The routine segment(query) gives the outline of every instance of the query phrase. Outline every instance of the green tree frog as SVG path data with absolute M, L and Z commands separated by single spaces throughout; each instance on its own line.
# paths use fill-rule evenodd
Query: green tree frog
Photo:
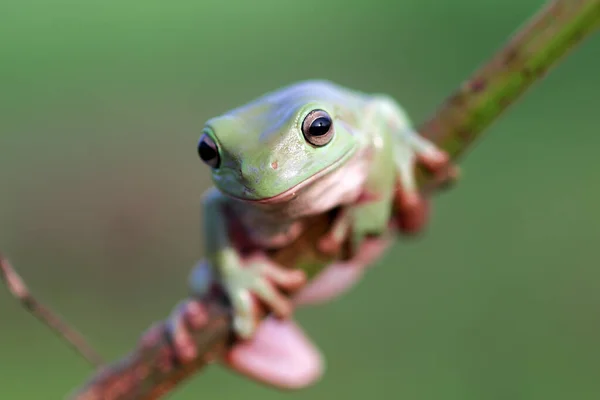
M 237 370 L 256 379 L 281 387 L 301 387 L 317 377 L 321 364 L 319 354 L 290 319 L 295 303 L 310 303 L 327 299 L 342 292 L 360 277 L 360 272 L 370 260 L 370 254 L 384 249 L 382 234 L 388 229 L 396 188 L 400 184 L 400 202 L 409 220 L 420 221 L 424 203 L 417 190 L 414 173 L 415 162 L 421 162 L 433 170 L 447 166 L 448 155 L 414 131 L 404 110 L 390 96 L 354 91 L 327 81 L 311 80 L 294 84 L 266 94 L 251 102 L 207 121 L 198 143 L 197 154 L 210 171 L 214 185 L 203 197 L 205 261 L 191 274 L 191 286 L 196 293 L 202 293 L 215 280 L 224 291 L 232 303 L 234 331 L 242 340 L 240 345 L 234 346 L 226 362 Z M 304 229 L 303 217 L 328 211 L 335 207 L 342 208 L 324 244 L 340 244 L 350 234 L 353 252 L 350 261 L 332 265 L 305 288 L 305 274 L 299 270 L 290 270 L 259 257 L 245 258 L 247 251 L 282 247 L 294 240 Z M 259 326 L 257 303 L 264 306 L 275 316 Z M 188 310 L 175 315 L 175 326 L 181 326 L 180 319 L 190 317 Z M 302 288 L 294 300 L 289 298 L 282 292 Z

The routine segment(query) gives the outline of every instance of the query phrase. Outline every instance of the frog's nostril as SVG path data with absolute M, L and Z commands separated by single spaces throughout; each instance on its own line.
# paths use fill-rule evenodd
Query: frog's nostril
M 254 185 L 259 182 L 263 174 L 261 170 L 251 165 L 242 165 L 239 170 L 240 181 L 248 185 Z
M 249 188 L 245 186 L 243 188 L 243 193 L 245 196 L 249 196 L 254 194 L 254 192 Z

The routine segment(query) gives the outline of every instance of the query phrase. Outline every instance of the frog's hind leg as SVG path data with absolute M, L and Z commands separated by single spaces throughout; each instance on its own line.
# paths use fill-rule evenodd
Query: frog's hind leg
M 281 389 L 300 389 L 311 385 L 319 379 L 323 371 L 323 361 L 321 353 L 300 328 L 291 320 L 281 320 L 274 317 L 267 317 L 258 327 L 252 339 L 243 341 L 237 341 L 225 354 L 221 360 L 222 364 L 243 375 L 258 382 Z M 169 320 L 169 333 L 173 351 L 173 359 L 178 363 L 187 364 L 195 361 L 199 351 L 190 333 L 190 329 L 202 329 L 209 321 L 208 311 L 200 302 L 192 300 L 180 304 L 174 311 Z M 152 336 L 153 332 L 149 332 L 148 337 Z
M 243 375 L 258 382 L 281 389 L 300 389 L 311 385 L 319 379 L 323 372 L 323 359 L 320 352 L 298 325 L 291 320 L 281 320 L 271 317 L 264 320 L 258 328 L 252 340 L 236 343 L 224 358 L 225 365 Z
M 226 353 L 221 360 L 224 365 L 256 381 L 282 389 L 298 389 L 311 385 L 322 375 L 323 363 L 320 352 L 297 325 L 290 319 L 283 320 L 275 315 L 260 322 L 253 320 L 254 315 L 251 311 L 247 316 L 258 325 L 250 339 L 237 341 Z M 191 331 L 201 329 L 210 322 L 208 310 L 200 301 L 193 299 L 182 303 L 174 310 L 168 321 L 168 330 L 173 352 L 173 359 L 182 364 L 194 362 L 199 350 L 191 335 Z M 192 289 L 195 294 L 207 293 L 216 282 L 212 269 L 207 263 L 203 262 L 195 267 L 191 277 Z M 273 269 L 266 275 L 272 280 L 291 289 L 298 288 L 300 281 L 295 281 L 276 267 L 266 267 Z M 256 305 L 254 300 L 249 299 L 248 304 Z
M 281 389 L 300 389 L 314 384 L 322 376 L 324 365 L 321 353 L 300 328 L 291 320 L 282 321 L 274 318 L 267 318 L 261 324 L 252 340 L 237 343 L 227 355 L 224 360 L 227 366 L 241 374 L 254 380 Z M 296 295 L 294 301 L 295 306 L 312 305 L 329 301 L 345 293 L 361 279 L 365 269 L 384 252 L 391 242 L 390 238 L 370 238 L 365 240 L 354 258 L 347 262 L 335 263 L 327 268 Z

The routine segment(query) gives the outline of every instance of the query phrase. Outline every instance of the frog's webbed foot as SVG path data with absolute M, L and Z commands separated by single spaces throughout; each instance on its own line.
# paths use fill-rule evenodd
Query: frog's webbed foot
M 223 354 L 204 354 L 204 362 L 218 361 L 245 376 L 258 382 L 282 389 L 300 389 L 311 385 L 318 380 L 323 371 L 323 361 L 320 352 L 300 328 L 291 320 L 281 321 L 269 316 L 260 324 L 251 340 L 237 342 Z M 191 299 L 182 303 L 174 310 L 168 321 L 168 333 L 171 344 L 171 352 L 162 360 L 164 368 L 174 368 L 176 363 L 185 365 L 197 361 L 198 348 L 192 336 L 192 332 L 203 328 L 210 323 L 209 312 L 199 300 Z M 151 344 L 162 338 L 160 329 L 152 329 L 145 334 L 144 342 Z
M 412 132 L 406 133 L 406 144 L 399 149 L 398 160 L 398 169 L 399 177 L 395 197 L 395 204 L 397 212 L 397 222 L 401 231 L 407 234 L 414 234 L 420 232 L 427 222 L 428 218 L 428 201 L 420 194 L 415 177 L 415 166 L 420 164 L 436 177 L 447 183 L 455 180 L 458 175 L 458 168 L 452 165 L 448 154 L 417 133 Z
M 293 304 L 284 292 L 298 290 L 306 281 L 306 276 L 302 270 L 289 270 L 273 263 L 265 257 L 254 256 L 243 261 L 243 265 L 237 266 L 231 266 L 222 269 L 220 282 L 229 298 L 233 309 L 233 319 L 234 331 L 243 339 L 247 339 L 253 336 L 259 323 L 260 304 L 264 305 L 267 311 L 282 319 L 289 318 L 293 312 Z
M 173 347 L 175 359 L 183 363 L 192 360 L 196 357 L 197 350 L 190 334 L 190 330 L 199 329 L 209 322 L 208 310 L 198 298 L 208 293 L 215 284 L 220 285 L 230 300 L 233 311 L 233 331 L 244 340 L 253 337 L 259 326 L 259 303 L 263 304 L 268 312 L 272 312 L 277 318 L 284 319 L 290 317 L 293 311 L 293 302 L 282 291 L 295 291 L 304 285 L 306 278 L 303 270 L 288 270 L 270 261 L 264 256 L 254 256 L 243 261 L 242 265 L 226 265 L 219 277 L 215 272 L 210 264 L 206 262 L 199 263 L 192 271 L 189 284 L 194 298 L 181 303 L 173 312 L 169 320 L 169 331 Z
M 201 329 L 209 323 L 209 313 L 205 306 L 197 299 L 191 299 L 180 303 L 173 311 L 167 322 L 168 333 L 172 348 L 173 354 L 173 358 L 177 363 L 186 364 L 195 360 L 198 354 L 198 348 L 191 335 L 191 332 Z

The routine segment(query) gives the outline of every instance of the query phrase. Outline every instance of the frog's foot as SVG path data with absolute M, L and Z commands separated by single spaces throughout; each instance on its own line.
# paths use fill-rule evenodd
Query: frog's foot
M 243 339 L 248 339 L 252 337 L 259 323 L 260 303 L 266 306 L 267 312 L 272 312 L 278 317 L 284 319 L 289 318 L 293 312 L 293 305 L 291 301 L 283 291 L 293 291 L 299 289 L 306 281 L 306 274 L 301 270 L 288 270 L 271 262 L 265 257 L 253 257 L 245 260 L 243 266 L 228 269 L 221 277 L 221 283 L 231 302 L 234 314 L 233 319 L 234 331 Z
M 459 167 L 453 164 L 450 159 L 449 155 L 445 152 L 436 148 L 426 147 L 425 149 L 416 152 L 416 162 L 426 168 L 433 176 L 433 178 L 445 187 L 449 187 L 457 181 L 460 175 L 460 171 Z
M 323 371 L 323 361 L 320 352 L 292 320 L 282 321 L 269 316 L 260 324 L 251 340 L 236 342 L 224 355 L 220 361 L 235 371 L 258 382 L 281 389 L 300 389 L 311 385 L 319 379 Z M 204 328 L 209 322 L 209 315 L 204 305 L 196 300 L 189 300 L 176 307 L 169 320 L 169 336 L 172 344 L 173 358 L 165 357 L 166 368 L 174 368 L 173 360 L 181 365 L 195 362 L 198 355 L 198 349 L 192 337 L 192 332 Z M 153 332 L 147 334 L 146 342 L 153 343 L 161 338 L 160 334 Z M 207 354 L 207 361 L 215 361 L 217 354 Z
M 208 311 L 204 305 L 198 300 L 193 299 L 185 301 L 179 304 L 173 311 L 167 322 L 168 335 L 171 342 L 173 353 L 173 358 L 177 363 L 184 364 L 194 361 L 198 354 L 198 349 L 192 337 L 191 332 L 204 328 L 209 322 L 209 316 Z
M 261 383 L 281 389 L 301 389 L 311 385 L 319 379 L 323 372 L 323 360 L 320 352 L 300 328 L 291 320 L 282 321 L 269 316 L 258 327 L 255 335 L 251 340 L 236 343 L 226 355 L 224 361 L 227 366 L 239 373 Z
M 400 230 L 406 234 L 413 234 L 421 232 L 428 220 L 429 209 L 427 199 L 423 197 L 419 191 L 415 178 L 415 166 L 418 164 L 422 165 L 434 175 L 434 179 L 438 179 L 443 182 L 449 182 L 455 179 L 458 174 L 458 169 L 451 164 L 449 155 L 421 136 L 414 134 L 406 151 L 411 152 L 413 156 L 405 156 L 399 166 L 399 178 L 395 196 L 395 204 L 397 212 L 397 220 Z

